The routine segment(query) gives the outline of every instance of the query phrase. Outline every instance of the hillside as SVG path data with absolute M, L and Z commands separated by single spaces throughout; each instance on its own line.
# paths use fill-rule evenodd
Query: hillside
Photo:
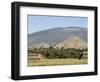
M 49 48 L 49 45 L 46 43 L 38 43 L 40 44 L 35 44 L 30 46 L 30 48 Z
M 71 27 L 59 27 L 51 29 L 46 30 L 33 33 L 29 34 L 28 35 L 28 45 L 29 49 L 31 47 L 35 48 L 33 47 L 37 47 L 42 44 L 48 46 L 54 46 L 59 45 L 65 41 L 67 40 L 67 44 L 66 45 L 70 42 L 71 42 L 72 45 L 71 46 L 75 44 L 72 44 L 72 42 L 75 42 L 71 39 L 70 41 L 68 38 L 74 36 L 75 36 L 74 39 L 75 41 L 75 37 L 78 37 L 80 41 L 79 41 L 81 45 L 83 42 L 84 45 L 87 44 L 87 38 L 88 40 L 87 35 L 88 37 L 87 32 L 87 28 L 77 27 L 73 27 L 75 26 Z M 43 44 L 44 43 L 46 44 Z

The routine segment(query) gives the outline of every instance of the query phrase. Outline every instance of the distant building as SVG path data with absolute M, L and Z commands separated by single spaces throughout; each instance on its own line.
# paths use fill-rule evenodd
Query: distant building
M 88 52 L 86 51 L 87 52 L 83 52 L 83 58 L 88 58 Z
M 31 60 L 40 60 L 40 62 L 42 58 L 42 54 L 38 53 L 32 53 L 28 55 L 28 59 Z

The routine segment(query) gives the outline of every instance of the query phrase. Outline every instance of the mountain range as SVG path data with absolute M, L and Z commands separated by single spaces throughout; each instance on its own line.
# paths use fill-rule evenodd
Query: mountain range
M 47 48 L 51 46 L 53 47 L 57 47 L 61 48 L 59 47 L 70 48 L 86 48 L 88 43 L 86 42 L 88 42 L 87 39 L 88 41 L 87 35 L 88 37 L 88 32 L 87 28 L 81 27 L 69 26 L 71 27 L 59 27 L 51 29 L 41 31 L 29 34 L 28 35 L 28 48 L 41 48 L 39 47 Z

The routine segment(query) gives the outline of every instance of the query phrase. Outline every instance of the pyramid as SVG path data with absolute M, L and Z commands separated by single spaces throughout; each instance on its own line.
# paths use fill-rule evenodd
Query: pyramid
M 64 47 L 65 48 L 87 48 L 87 43 L 83 40 L 80 38 L 76 36 L 73 36 L 69 37 L 62 42 L 56 45 L 55 48 L 57 47 L 60 48 Z

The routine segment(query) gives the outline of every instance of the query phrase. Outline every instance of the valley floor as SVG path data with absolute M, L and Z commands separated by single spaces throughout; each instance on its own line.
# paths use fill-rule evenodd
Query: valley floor
M 39 60 L 35 61 L 33 60 L 28 60 L 28 67 L 37 66 L 48 66 L 61 65 L 72 65 L 83 64 L 87 64 L 88 63 L 88 59 L 86 58 L 82 58 L 81 60 L 73 58 L 69 58 L 65 59 L 42 59 L 41 61 Z

